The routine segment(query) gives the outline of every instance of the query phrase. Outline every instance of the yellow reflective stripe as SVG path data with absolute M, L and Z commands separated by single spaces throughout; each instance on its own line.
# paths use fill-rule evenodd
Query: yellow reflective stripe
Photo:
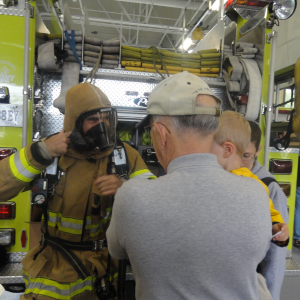
M 25 295 L 32 293 L 34 294 L 47 296 L 56 299 L 61 300 L 65 300 L 69 299 L 86 291 L 93 291 L 93 283 L 96 279 L 91 276 L 87 277 L 85 280 L 79 279 L 75 282 L 67 283 L 62 283 L 42 277 L 36 277 L 35 279 L 31 279 L 26 271 L 23 270 L 23 274 L 24 278 L 28 278 L 29 282 L 25 291 Z
M 26 150 L 23 148 L 18 152 L 9 157 L 9 162 L 10 168 L 13 175 L 19 180 L 27 183 L 32 181 L 36 176 L 38 174 L 42 172 L 31 165 L 30 164 L 26 155 Z
M 19 173 L 19 172 L 16 167 L 14 161 L 14 155 L 11 155 L 9 158 L 9 162 L 10 168 L 14 176 L 15 177 L 21 181 L 26 182 L 30 182 L 33 180 L 30 178 L 28 178 Z
M 111 221 L 111 214 L 112 208 L 110 207 L 108 208 L 106 208 L 106 216 L 101 220 L 102 224 L 106 224 L 110 219 Z
M 141 169 L 143 170 L 139 170 L 134 172 L 130 174 L 129 178 L 131 179 L 135 177 L 147 178 L 152 179 L 156 179 L 156 176 L 152 175 L 154 174 L 152 173 L 147 169 Z M 147 173 L 149 174 L 146 174 Z
M 111 220 L 111 217 L 107 219 L 102 219 L 102 224 L 106 224 L 107 222 Z
M 98 234 L 103 233 L 103 229 L 99 227 L 99 225 L 96 226 L 100 228 L 95 232 L 90 232 L 90 237 L 96 237 Z
M 48 211 L 48 226 L 54 227 L 58 227 L 60 231 L 72 234 L 80 234 L 82 233 L 83 225 L 83 220 L 79 219 L 63 217 L 61 213 L 54 213 L 50 211 Z M 85 229 L 91 229 L 91 216 L 87 216 Z
M 20 159 L 24 167 L 28 171 L 36 175 L 41 173 L 41 170 L 39 170 L 31 165 L 30 164 L 28 159 L 27 156 L 25 148 L 22 148 L 20 151 Z
M 116 278 L 118 277 L 118 272 L 115 273 L 111 276 L 110 276 L 109 280 L 111 281 Z

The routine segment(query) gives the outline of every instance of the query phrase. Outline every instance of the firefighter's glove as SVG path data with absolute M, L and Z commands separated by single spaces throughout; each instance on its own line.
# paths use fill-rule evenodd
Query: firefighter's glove
M 98 193 L 98 195 L 103 196 L 114 196 L 116 193 L 118 188 L 122 185 L 124 181 L 119 178 L 115 175 L 107 175 L 103 176 L 100 176 L 96 178 L 93 184 Z
M 69 135 L 72 133 L 70 132 L 65 133 L 63 129 L 60 133 L 52 136 L 48 139 L 45 140 L 46 145 L 49 153 L 51 157 L 58 157 L 64 155 L 67 151 L 69 143 L 70 145 Z

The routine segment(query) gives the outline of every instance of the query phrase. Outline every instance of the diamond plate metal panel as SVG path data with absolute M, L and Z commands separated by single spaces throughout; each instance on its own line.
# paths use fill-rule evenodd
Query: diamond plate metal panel
M 11 253 L 7 253 L 7 258 L 8 262 L 13 263 L 17 263 L 21 262 L 22 259 L 26 256 L 27 252 L 9 252 Z
M 298 264 L 298 263 L 294 261 L 290 258 L 291 259 L 286 259 L 286 267 L 285 276 L 300 276 L 300 264 Z
M 278 150 L 274 147 L 269 147 L 269 152 L 281 153 L 285 153 L 292 154 L 290 153 L 299 154 L 300 150 L 299 148 L 288 148 L 284 150 L 280 151 L 282 150 Z
M 222 100 L 222 106 L 221 106 L 223 111 L 225 111 L 231 109 L 231 106 L 227 96 L 226 87 L 224 86 L 218 87 L 210 86 L 210 87 L 214 94 Z
M 151 92 L 156 85 L 161 80 L 155 81 L 149 81 L 149 75 L 156 77 L 160 75 L 152 73 L 133 72 L 122 70 L 113 70 L 99 69 L 98 72 L 104 75 L 99 78 L 94 79 L 93 83 L 101 89 L 109 98 L 113 106 L 122 107 L 137 107 L 133 102 L 133 100 L 139 97 L 144 97 L 144 92 Z M 44 96 L 44 106 L 41 110 L 43 113 L 43 117 L 41 129 L 41 136 L 46 137 L 54 133 L 62 131 L 63 123 L 64 115 L 59 112 L 59 110 L 52 105 L 54 99 L 55 99 L 59 96 L 61 88 L 61 79 L 62 77 L 60 73 L 44 73 L 44 78 L 42 88 L 42 92 Z M 218 78 L 201 78 L 208 83 L 215 94 L 218 97 L 223 100 L 222 109 L 227 110 L 231 108 L 227 97 L 226 88 L 222 79 Z M 133 91 L 138 92 L 138 96 L 129 96 L 125 95 L 126 91 Z M 128 77 L 130 75 L 128 74 L 137 76 L 136 78 Z M 217 83 L 221 86 L 216 86 Z
M 9 263 L 0 268 L 0 283 L 3 284 L 9 284 L 24 283 L 23 277 L 22 274 L 22 263 Z
M 0 15 L 7 15 L 16 16 L 20 16 L 24 17 L 25 15 L 25 10 L 21 10 L 8 7 L 9 8 L 0 8 Z
M 99 79 L 95 79 L 95 85 L 97 86 L 107 95 L 111 102 L 113 106 L 122 106 L 135 107 L 132 101 L 139 97 L 143 97 L 144 92 L 151 92 L 156 85 L 155 83 L 136 82 L 132 81 L 111 80 Z M 129 96 L 125 95 L 126 91 L 134 91 L 138 92 L 138 96 Z
M 62 131 L 63 125 L 64 115 L 60 113 L 60 111 L 52 105 L 54 99 L 55 99 L 59 96 L 61 89 L 61 74 L 51 73 L 45 73 L 42 87 L 42 91 L 44 98 L 44 106 L 41 110 L 43 114 L 42 124 L 41 129 L 41 136 L 46 137 L 54 133 Z

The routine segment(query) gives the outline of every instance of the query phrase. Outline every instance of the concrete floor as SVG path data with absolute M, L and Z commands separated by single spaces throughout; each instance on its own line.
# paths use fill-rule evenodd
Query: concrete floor
M 284 279 L 281 291 L 281 296 L 280 300 L 300 300 L 300 276 L 286 276 Z M 293 247 L 292 252 L 292 259 L 296 262 L 300 264 L 300 248 Z

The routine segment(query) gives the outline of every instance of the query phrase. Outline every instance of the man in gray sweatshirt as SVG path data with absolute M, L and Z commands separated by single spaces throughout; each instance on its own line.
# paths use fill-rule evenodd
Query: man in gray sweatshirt
M 249 121 L 251 129 L 251 140 L 242 158 L 242 166 L 247 168 L 268 186 L 269 192 L 269 196 L 274 205 L 275 209 L 279 211 L 285 223 L 288 224 L 289 217 L 287 207 L 287 198 L 276 181 L 274 176 L 262 166 L 260 164 L 256 159 L 262 147 L 260 144 L 261 138 L 261 131 L 259 125 L 253 121 Z M 273 300 L 279 300 L 281 288 L 284 278 L 286 266 L 287 243 L 284 247 L 280 247 L 270 241 L 270 247 L 265 257 L 259 265 L 258 272 L 262 274 L 266 280 L 266 284 L 272 296 Z
M 131 180 L 121 186 L 116 195 L 111 222 L 107 233 L 108 245 L 111 255 L 118 259 L 130 258 L 136 283 L 136 299 L 141 300 L 171 299 L 258 300 L 258 283 L 256 271 L 257 266 L 266 254 L 271 236 L 271 223 L 268 197 L 262 185 L 254 180 L 233 175 L 226 171 L 219 165 L 215 156 L 209 153 L 214 132 L 218 125 L 219 105 L 221 100 L 216 97 L 205 82 L 191 73 L 183 72 L 164 80 L 155 87 L 149 98 L 147 110 L 148 115 L 139 126 L 150 124 L 144 129 L 149 130 L 157 156 L 167 175 L 154 180 Z

